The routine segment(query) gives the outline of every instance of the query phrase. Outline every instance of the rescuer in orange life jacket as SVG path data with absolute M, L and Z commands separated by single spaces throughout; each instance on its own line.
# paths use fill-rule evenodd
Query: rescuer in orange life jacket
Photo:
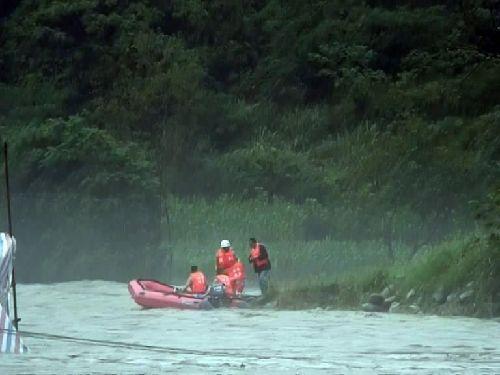
M 241 294 L 244 288 L 245 282 L 245 269 L 244 265 L 239 258 L 236 258 L 236 263 L 232 267 L 227 270 L 227 274 L 232 284 L 232 288 L 236 294 Z
M 203 272 L 198 271 L 198 267 L 193 265 L 191 268 L 191 272 L 189 276 L 185 285 L 184 290 L 186 293 L 201 294 L 205 293 L 207 289 L 207 281 L 205 276 Z
M 227 274 L 227 270 L 233 266 L 236 262 L 236 256 L 234 251 L 231 247 L 231 243 L 227 240 L 222 240 L 220 245 L 222 246 L 217 250 L 216 257 L 216 274 Z
M 235 291 L 233 288 L 231 280 L 228 275 L 221 274 L 217 274 L 214 281 L 215 284 L 224 285 L 224 294 L 228 297 L 234 297 L 235 293 Z
M 263 295 L 267 293 L 269 286 L 270 273 L 271 269 L 271 265 L 266 247 L 262 244 L 257 242 L 256 238 L 250 238 L 249 242 L 250 246 L 250 254 L 248 258 L 250 263 L 252 263 L 254 268 L 255 274 L 256 272 L 258 276 L 259 286 Z

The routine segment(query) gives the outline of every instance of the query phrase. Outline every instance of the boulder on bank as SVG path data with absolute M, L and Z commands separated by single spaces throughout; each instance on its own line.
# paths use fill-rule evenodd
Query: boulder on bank
M 388 304 L 395 302 L 395 300 L 398 298 L 394 295 L 385 299 L 385 303 Z
M 442 304 L 446 302 L 447 298 L 445 291 L 443 286 L 440 286 L 432 295 L 432 300 L 438 304 Z
M 415 304 L 409 305 L 403 305 L 398 302 L 393 302 L 390 307 L 389 312 L 391 313 L 395 313 L 414 314 L 421 313 L 421 310 L 419 306 Z
M 379 294 L 382 296 L 386 299 L 392 294 L 393 287 L 394 286 L 390 285 L 386 287 L 385 287 L 381 293 Z
M 446 301 L 448 303 L 453 303 L 457 301 L 458 299 L 458 294 L 456 293 L 452 293 L 447 296 Z
M 393 302 L 390 307 L 389 310 L 390 313 L 401 313 L 403 310 L 401 304 L 398 302 Z
M 472 290 L 467 290 L 459 295 L 458 298 L 460 302 L 465 302 L 469 300 L 473 297 L 474 293 L 474 291 Z
M 414 304 L 413 304 L 409 306 L 408 307 L 409 312 L 416 314 L 421 312 L 421 310 L 419 306 Z
M 409 289 L 411 290 L 407 293 L 406 298 L 408 300 L 415 296 L 416 292 L 415 293 L 415 289 L 411 288 L 413 289 Z
M 361 307 L 362 310 L 368 312 L 386 312 L 388 311 L 392 301 L 386 301 L 386 299 L 380 294 L 371 294 L 368 299 L 368 302 L 362 304 Z
M 379 294 L 372 294 L 369 296 L 368 303 L 370 303 L 377 306 L 382 306 L 385 302 L 385 298 L 383 295 Z

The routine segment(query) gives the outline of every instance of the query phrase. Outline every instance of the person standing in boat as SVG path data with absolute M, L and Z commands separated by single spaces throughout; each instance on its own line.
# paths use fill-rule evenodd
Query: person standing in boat
M 239 258 L 236 258 L 236 263 L 232 267 L 228 269 L 228 275 L 232 285 L 232 288 L 236 294 L 241 294 L 243 291 L 245 283 L 245 269 L 244 265 Z
M 266 248 L 263 244 L 257 242 L 256 238 L 250 238 L 249 242 L 250 246 L 250 254 L 248 258 L 250 263 L 253 264 L 254 270 L 258 277 L 259 285 L 262 295 L 266 294 L 268 290 L 270 277 L 271 265 L 269 258 L 268 252 Z
M 222 240 L 220 244 L 221 247 L 217 250 L 216 257 L 216 275 L 223 274 L 227 275 L 228 270 L 236 263 L 237 258 L 234 251 L 231 246 L 229 240 Z
M 185 285 L 184 290 L 187 293 L 198 294 L 202 294 L 206 292 L 207 288 L 207 281 L 206 277 L 203 272 L 199 271 L 197 266 L 193 265 L 191 268 L 191 272 L 189 276 Z

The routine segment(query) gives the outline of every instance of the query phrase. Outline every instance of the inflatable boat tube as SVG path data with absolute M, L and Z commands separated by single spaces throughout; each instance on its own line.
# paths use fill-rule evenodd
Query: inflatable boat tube
M 165 284 L 155 280 L 141 279 L 135 279 L 129 282 L 128 287 L 129 292 L 133 300 L 139 305 L 145 308 L 166 308 L 189 309 L 209 309 L 213 308 L 206 295 L 197 295 L 175 292 L 175 287 L 171 285 Z

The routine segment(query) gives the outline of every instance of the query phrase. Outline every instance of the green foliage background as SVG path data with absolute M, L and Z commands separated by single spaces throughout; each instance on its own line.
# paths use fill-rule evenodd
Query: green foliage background
M 354 252 L 375 249 L 377 263 L 407 258 L 458 233 L 485 233 L 498 241 L 498 189 L 500 178 L 500 5 L 493 0 L 431 1 L 326 0 L 302 1 L 257 0 L 247 1 L 207 0 L 132 1 L 122 0 L 8 0 L 0 5 L 0 137 L 10 143 L 15 229 L 26 249 L 19 252 L 19 264 L 34 271 L 20 276 L 26 281 L 71 279 L 85 277 L 124 279 L 142 274 L 164 277 L 173 254 L 183 260 L 174 267 L 181 269 L 189 264 L 186 247 L 212 249 L 223 236 L 239 241 L 253 234 L 283 250 L 303 241 L 320 241 L 326 252 L 340 244 Z M 314 250 L 302 250 L 308 258 Z

